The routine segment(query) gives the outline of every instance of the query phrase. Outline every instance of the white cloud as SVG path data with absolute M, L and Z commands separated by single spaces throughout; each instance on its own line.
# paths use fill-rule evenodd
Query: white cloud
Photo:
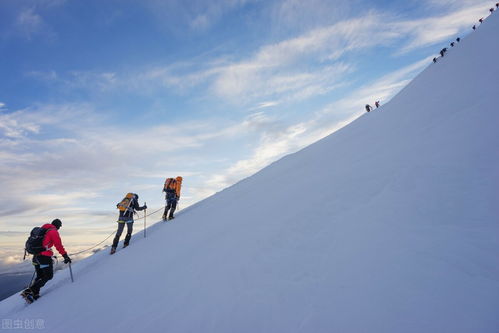
M 38 36 L 43 36 L 50 39 L 54 38 L 55 34 L 39 13 L 36 11 L 36 7 L 31 7 L 29 8 L 23 8 L 17 16 L 15 24 L 15 28 L 19 34 L 28 40 L 32 40 L 34 38 Z
M 205 31 L 209 29 L 221 20 L 225 16 L 250 2 L 255 2 L 260 0 L 215 0 L 211 1 L 197 0 L 192 0 L 188 2 L 177 0 L 164 1 L 160 0 L 144 0 L 146 6 L 157 19 L 157 23 L 161 26 L 165 26 L 167 22 L 170 29 L 176 26 L 183 29 L 186 27 L 193 31 Z
M 213 83 L 213 89 L 216 94 L 222 97 L 233 101 L 244 102 L 249 102 L 256 100 L 271 98 L 279 98 L 280 101 L 300 100 L 312 96 L 319 95 L 334 89 L 344 76 L 347 73 L 351 72 L 351 67 L 343 63 L 339 63 L 332 66 L 327 66 L 320 69 L 309 71 L 288 71 L 277 66 L 265 66 L 258 64 L 241 64 L 225 67 Z M 314 89 L 310 89 L 313 85 Z
M 324 0 L 310 0 L 306 1 L 296 0 L 284 0 L 275 2 L 271 10 L 272 20 L 272 29 L 285 33 L 290 30 L 294 32 L 299 31 L 304 31 L 321 26 L 330 25 L 338 21 L 350 16 L 352 9 L 356 7 L 351 1 L 339 0 L 332 1 Z
M 265 101 L 260 103 L 252 109 L 261 109 L 268 108 L 279 105 L 279 102 L 277 101 Z
M 17 113 L 5 114 L 0 114 L 0 140 L 3 136 L 8 139 L 18 139 L 27 135 L 31 133 L 39 133 L 39 126 L 35 123 L 31 121 L 25 121 L 21 120 L 21 112 L 15 112 Z
M 395 29 L 410 37 L 406 45 L 401 48 L 401 52 L 407 52 L 419 48 L 435 44 L 441 42 L 446 42 L 457 34 L 462 30 L 466 28 L 471 28 L 471 25 L 479 19 L 485 13 L 483 4 L 471 6 L 446 14 L 439 16 L 409 21 L 394 22 L 393 25 Z
M 433 0 L 425 0 L 425 2 L 429 5 L 433 7 L 456 8 L 467 8 L 477 6 L 485 7 L 493 5 L 492 4 L 492 2 L 488 0 Z
M 35 79 L 48 82 L 57 80 L 58 78 L 58 76 L 56 72 L 52 70 L 53 71 L 31 71 L 26 73 L 25 75 L 29 77 L 35 78 Z
M 34 12 L 34 8 L 27 8 L 22 11 L 17 18 L 17 23 L 29 39 L 32 35 L 40 31 L 44 25 L 43 20 L 40 15 L 39 15 Z

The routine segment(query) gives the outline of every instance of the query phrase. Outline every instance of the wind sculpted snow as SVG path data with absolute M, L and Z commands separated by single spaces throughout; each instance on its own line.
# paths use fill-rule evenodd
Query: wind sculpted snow
M 153 226 L 145 239 L 139 234 L 135 235 L 130 246 L 111 256 L 104 251 L 74 265 L 75 283 L 70 283 L 68 270 L 58 272 L 42 291 L 43 297 L 28 307 L 17 294 L 0 303 L 0 318 L 10 320 L 43 320 L 44 327 L 51 332 L 352 332 L 418 332 L 497 332 L 499 328 L 499 153 L 499 112 L 497 108 L 499 67 L 499 14 L 493 14 L 476 31 L 465 38 L 436 63 L 429 66 L 388 103 L 322 140 L 265 168 L 256 174 L 180 213 L 173 222 Z

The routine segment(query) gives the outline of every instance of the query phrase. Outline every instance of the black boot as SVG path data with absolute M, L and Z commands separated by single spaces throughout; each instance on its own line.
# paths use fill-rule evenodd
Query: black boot
M 39 294 L 38 293 L 35 297 L 35 293 L 29 288 L 28 288 L 21 292 L 20 296 L 24 298 L 27 303 L 30 304 L 34 302 L 35 300 L 39 298 Z
M 129 245 L 131 238 L 131 234 L 127 234 L 125 238 L 123 247 L 125 248 L 126 247 Z

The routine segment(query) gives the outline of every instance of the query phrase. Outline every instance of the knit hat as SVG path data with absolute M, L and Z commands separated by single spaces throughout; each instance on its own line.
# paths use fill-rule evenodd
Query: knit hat
M 57 228 L 55 229 L 60 229 L 61 225 L 62 227 L 62 222 L 58 219 L 54 219 L 51 224 L 55 226 Z

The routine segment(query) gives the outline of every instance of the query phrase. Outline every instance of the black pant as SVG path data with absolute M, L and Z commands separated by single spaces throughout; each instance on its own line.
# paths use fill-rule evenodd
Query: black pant
M 176 201 L 168 201 L 166 206 L 165 209 L 163 216 L 166 217 L 168 216 L 169 218 L 173 217 L 173 215 L 176 209 L 177 203 Z M 168 211 L 170 210 L 169 217 L 168 215 Z
M 163 216 L 165 218 L 167 217 L 172 218 L 174 213 L 176 209 L 177 203 L 177 198 L 175 192 L 167 192 L 166 195 L 167 204 L 165 208 L 165 210 Z M 168 212 L 170 209 L 169 217 L 168 214 Z
M 32 262 L 35 267 L 36 273 L 36 277 L 30 287 L 34 295 L 38 295 L 41 289 L 47 282 L 53 278 L 53 262 L 51 257 L 42 255 L 34 255 Z
M 126 224 L 127 228 L 127 233 L 125 237 L 124 244 L 124 245 L 128 245 L 130 241 L 132 235 L 133 227 L 133 223 L 135 222 L 125 223 L 119 223 L 118 221 L 118 228 L 115 237 L 113 241 L 112 247 L 116 248 L 118 245 L 119 240 Z

